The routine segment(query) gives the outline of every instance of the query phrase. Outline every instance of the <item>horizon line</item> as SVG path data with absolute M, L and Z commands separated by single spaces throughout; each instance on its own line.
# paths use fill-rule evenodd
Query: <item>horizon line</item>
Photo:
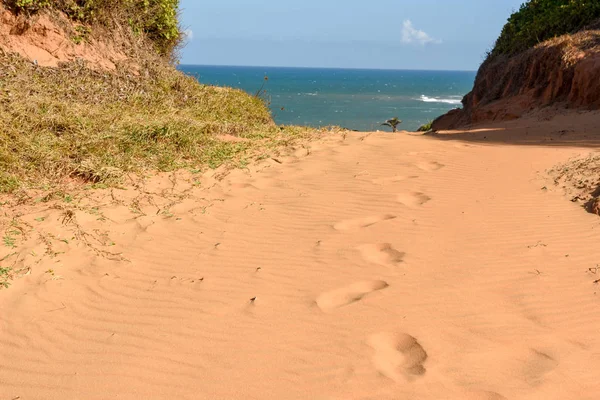
M 264 68 L 296 69 L 320 69 L 343 70 L 356 70 L 379 71 L 419 71 L 442 72 L 477 72 L 477 70 L 445 69 L 420 69 L 398 68 L 375 68 L 353 67 L 321 67 L 299 66 L 285 66 L 263 65 L 239 65 L 217 64 L 204 64 L 184 63 L 180 63 L 176 66 L 219 67 Z

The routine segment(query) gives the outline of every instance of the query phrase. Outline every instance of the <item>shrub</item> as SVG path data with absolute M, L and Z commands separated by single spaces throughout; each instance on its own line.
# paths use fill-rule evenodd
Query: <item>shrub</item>
M 429 121 L 429 122 L 419 127 L 417 131 L 420 132 L 427 132 L 431 130 L 433 121 Z
M 600 18 L 600 1 L 594 0 L 530 0 L 521 6 L 519 10 L 511 15 L 503 29 L 490 54 L 491 58 L 503 54 L 512 55 L 528 49 L 543 41 L 565 34 L 579 31 Z
M 8 5 L 20 12 L 32 13 L 37 11 L 50 5 L 50 0 L 7 0 Z

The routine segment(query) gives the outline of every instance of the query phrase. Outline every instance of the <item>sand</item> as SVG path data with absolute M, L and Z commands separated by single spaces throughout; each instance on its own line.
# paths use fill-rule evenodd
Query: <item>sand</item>
M 595 280 L 600 279 L 600 219 L 567 200 L 561 188 L 553 186 L 544 172 L 560 162 L 595 151 L 593 131 L 600 126 L 597 114 L 551 120 L 528 119 L 481 127 L 471 132 L 427 136 L 405 133 L 355 133 L 323 139 L 288 154 L 227 175 L 207 174 L 197 188 L 158 178 L 151 191 L 188 191 L 169 207 L 145 205 L 134 212 L 131 201 L 107 201 L 100 209 L 103 219 L 76 209 L 73 222 L 61 220 L 61 210 L 45 209 L 43 228 L 67 239 L 55 244 L 56 255 L 31 264 L 28 274 L 0 292 L 0 399 L 245 399 L 597 399 L 600 392 L 600 301 Z M 115 255 L 91 250 L 99 248 L 71 238 L 82 232 L 108 232 Z M 45 247 L 34 237 L 17 250 L 25 255 Z M 42 210 L 23 209 L 23 218 L 33 223 Z M 132 199 L 132 191 L 114 191 L 112 195 Z

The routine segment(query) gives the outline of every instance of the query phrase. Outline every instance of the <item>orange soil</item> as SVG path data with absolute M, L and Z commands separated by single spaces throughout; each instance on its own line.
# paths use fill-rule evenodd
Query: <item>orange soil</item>
M 73 61 L 79 59 L 84 59 L 89 67 L 102 70 L 115 70 L 117 63 L 125 62 L 128 58 L 122 49 L 117 47 L 119 32 L 111 32 L 110 41 L 104 42 L 91 38 L 78 44 L 73 41 L 73 37 L 76 36 L 75 27 L 64 17 L 63 23 L 59 25 L 60 15 L 53 18 L 46 14 L 39 15 L 30 19 L 21 18 L 6 10 L 0 4 L 0 51 L 14 52 L 29 60 L 43 66 L 55 67 L 61 62 Z

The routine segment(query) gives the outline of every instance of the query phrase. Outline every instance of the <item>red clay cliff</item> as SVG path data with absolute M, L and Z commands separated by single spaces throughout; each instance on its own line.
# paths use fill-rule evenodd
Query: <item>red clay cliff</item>
M 480 122 L 516 119 L 525 114 L 549 106 L 557 106 L 566 108 L 593 109 L 600 109 L 600 30 L 589 30 L 570 35 L 565 35 L 542 43 L 533 48 L 512 57 L 504 55 L 488 58 L 479 69 L 473 90 L 463 98 L 463 109 L 455 109 L 433 121 L 432 130 L 441 130 L 452 129 Z

